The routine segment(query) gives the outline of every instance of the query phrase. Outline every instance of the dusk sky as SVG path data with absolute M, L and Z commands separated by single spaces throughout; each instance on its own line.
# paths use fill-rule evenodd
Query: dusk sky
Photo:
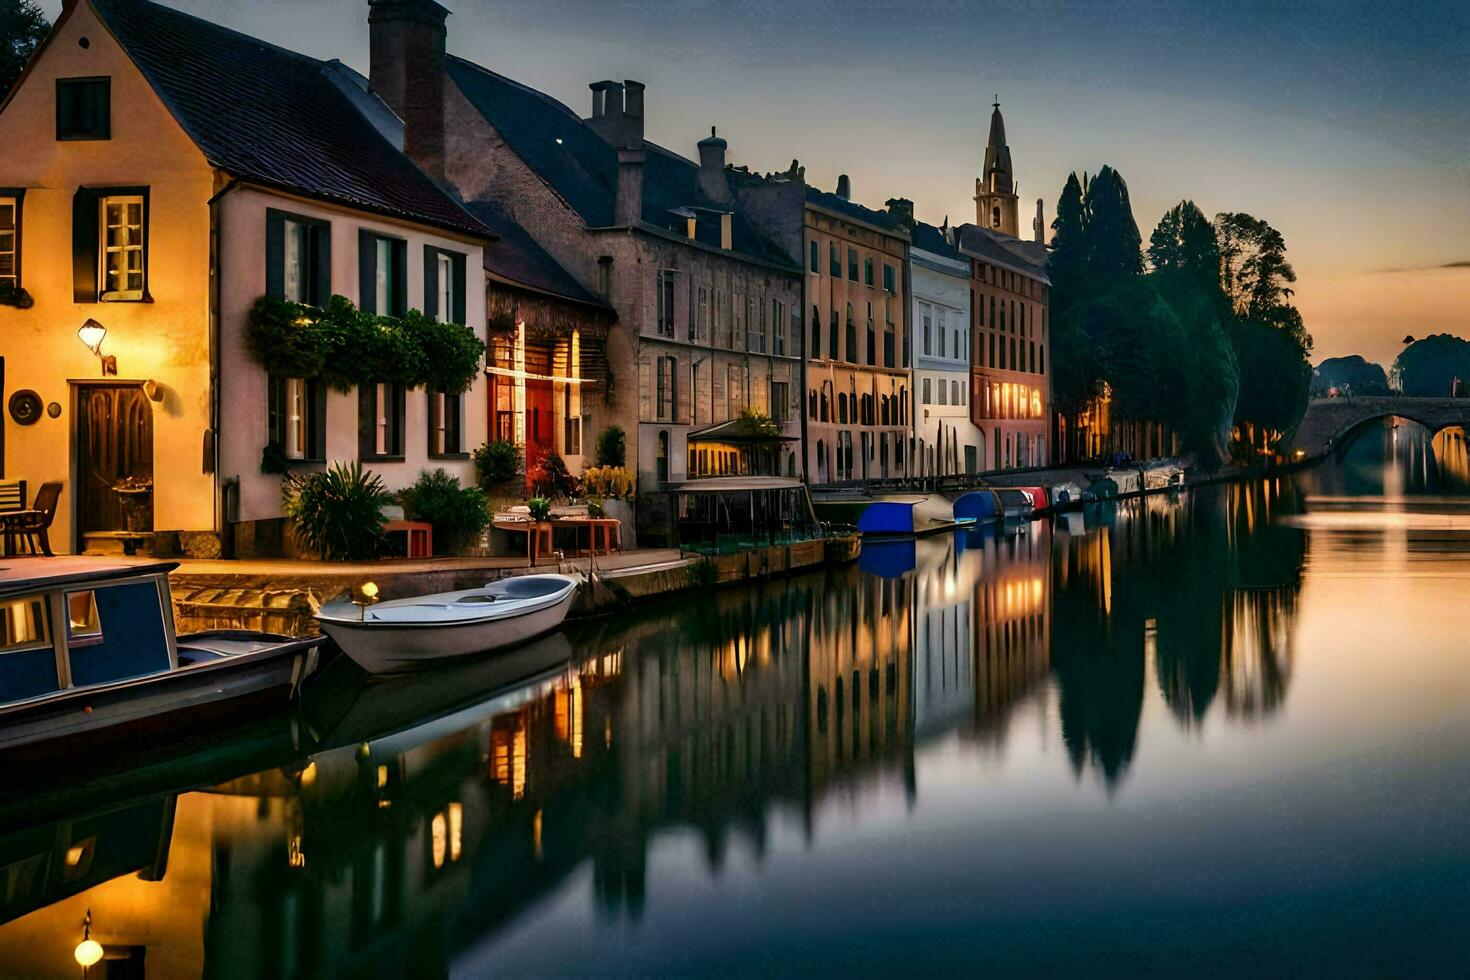
M 713 123 L 730 142 L 730 161 L 762 170 L 784 169 L 794 156 L 806 166 L 808 180 L 830 190 L 840 172 L 852 175 L 854 197 L 879 208 L 889 196 L 910 196 L 923 220 L 974 221 L 973 182 L 980 165 L 990 103 L 998 92 L 1020 185 L 1023 229 L 1042 196 L 1049 223 L 1066 173 L 1111 164 L 1125 175 L 1144 239 L 1165 208 L 1188 196 L 1208 212 L 1247 210 L 1281 229 L 1300 277 L 1297 300 L 1317 344 L 1312 359 L 1357 352 L 1388 364 L 1405 334 L 1470 333 L 1470 41 L 1470 4 L 1306 3 L 1284 12 L 1274 4 L 1017 2 L 965 3 L 954 0 L 575 1 L 571 0 L 448 0 L 450 51 L 548 92 L 585 116 L 590 106 L 588 81 L 634 77 L 648 84 L 648 137 L 688 156 Z M 366 0 L 172 0 L 172 5 L 293 49 L 367 69 Z M 61 0 L 42 0 L 54 20 Z

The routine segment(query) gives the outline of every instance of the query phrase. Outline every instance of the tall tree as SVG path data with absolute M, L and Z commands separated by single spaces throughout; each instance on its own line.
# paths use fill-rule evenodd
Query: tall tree
M 1056 216 L 1052 224 L 1053 234 L 1048 262 L 1048 273 L 1052 283 L 1051 308 L 1054 321 L 1086 292 L 1087 253 L 1086 236 L 1087 220 L 1083 189 L 1086 176 L 1080 179 L 1074 171 L 1069 175 L 1057 203 Z
M 1203 287 L 1212 287 L 1218 284 L 1221 264 L 1220 250 L 1215 227 L 1193 201 L 1185 200 L 1166 212 L 1152 233 L 1148 250 L 1149 261 L 1155 273 L 1182 276 Z
M 50 30 L 50 26 L 38 5 L 32 0 L 0 0 L 0 102 L 4 99 L 19 77 L 28 59 Z
M 1290 287 L 1297 279 L 1294 269 L 1285 257 L 1286 248 L 1283 235 L 1266 222 L 1243 212 L 1223 212 L 1216 215 L 1215 224 L 1221 257 L 1221 275 L 1222 285 L 1239 316 L 1258 316 L 1275 307 L 1285 304 L 1294 292 Z
M 1126 183 L 1117 171 L 1106 164 L 1088 184 L 1085 199 L 1087 217 L 1086 232 L 1089 277 L 1105 288 L 1141 275 L 1143 271 L 1141 236 L 1132 212 Z

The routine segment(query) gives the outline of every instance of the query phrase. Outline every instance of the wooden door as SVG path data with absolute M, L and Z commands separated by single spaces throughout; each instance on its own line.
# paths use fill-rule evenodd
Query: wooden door
M 76 420 L 76 527 L 79 551 L 88 532 L 129 530 L 123 495 L 114 492 L 114 487 L 126 479 L 151 482 L 153 477 L 153 433 L 151 405 L 138 385 L 89 385 L 78 388 Z M 151 529 L 152 493 L 135 498 L 132 507 L 145 509 L 139 530 Z

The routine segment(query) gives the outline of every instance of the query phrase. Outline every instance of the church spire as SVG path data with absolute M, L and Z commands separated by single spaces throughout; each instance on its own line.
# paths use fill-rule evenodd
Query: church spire
M 997 97 L 991 114 L 988 142 L 984 160 L 983 179 L 988 190 L 1000 193 L 1011 193 L 1013 189 L 1013 173 L 1010 153 L 1005 134 L 1004 122 Z
M 1010 151 L 1006 138 L 1004 123 L 997 94 L 993 103 L 988 138 L 981 175 L 976 181 L 977 225 L 1014 237 L 1019 235 L 1018 200 Z

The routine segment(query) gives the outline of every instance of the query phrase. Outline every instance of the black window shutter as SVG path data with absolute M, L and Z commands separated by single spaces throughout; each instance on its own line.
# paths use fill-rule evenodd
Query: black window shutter
M 331 227 L 329 223 L 312 224 L 310 231 L 310 269 L 313 305 L 325 307 L 332 293 L 331 284 Z
M 452 313 L 453 322 L 463 325 L 467 323 L 466 308 L 466 256 L 456 253 L 453 257 L 451 263 L 453 274 L 453 297 L 454 309 Z
M 405 425 L 406 393 L 403 385 L 396 383 L 390 386 L 391 411 L 389 417 L 389 451 L 391 455 L 400 456 L 405 454 Z
M 427 419 L 427 433 L 426 452 L 431 455 L 437 452 L 435 441 L 441 409 L 438 404 L 438 398 L 433 390 L 426 391 L 427 407 L 426 415 Z M 446 403 L 442 411 L 447 412 L 448 408 L 446 395 Z M 447 452 L 447 434 L 446 437 L 446 445 L 443 451 Z
M 375 284 L 376 276 L 376 236 L 369 231 L 359 230 L 359 309 L 368 313 L 377 313 Z
M 268 444 L 283 449 L 285 445 L 285 418 L 286 414 L 285 397 L 285 379 L 272 373 L 268 378 Z
M 423 312 L 430 319 L 439 319 L 438 303 L 439 286 L 438 279 L 438 256 L 439 252 L 435 247 L 426 245 L 423 250 L 424 272 L 424 285 Z M 451 311 L 444 311 L 444 317 L 448 317 Z
M 72 239 L 74 294 L 74 303 L 95 303 L 98 299 L 98 256 L 100 248 L 99 231 L 98 197 L 94 192 L 85 188 L 79 188 L 74 196 Z
M 271 209 L 266 212 L 266 291 L 269 296 L 280 298 L 284 297 L 284 226 L 285 218 L 282 212 Z
M 444 452 L 449 453 L 461 453 L 461 444 L 460 433 L 463 395 L 454 394 L 446 394 L 444 401 L 445 423 L 445 439 Z
M 364 384 L 359 386 L 359 458 L 368 458 L 376 455 L 375 427 L 376 423 L 376 407 L 375 402 L 376 384 Z
M 394 240 L 391 244 L 390 252 L 391 256 L 390 297 L 391 308 L 388 312 L 394 316 L 403 316 L 407 310 L 407 278 L 406 241 Z
M 326 385 L 320 380 L 314 379 L 307 382 L 308 414 L 307 426 L 308 456 L 314 460 L 326 461 L 325 437 L 326 433 Z

